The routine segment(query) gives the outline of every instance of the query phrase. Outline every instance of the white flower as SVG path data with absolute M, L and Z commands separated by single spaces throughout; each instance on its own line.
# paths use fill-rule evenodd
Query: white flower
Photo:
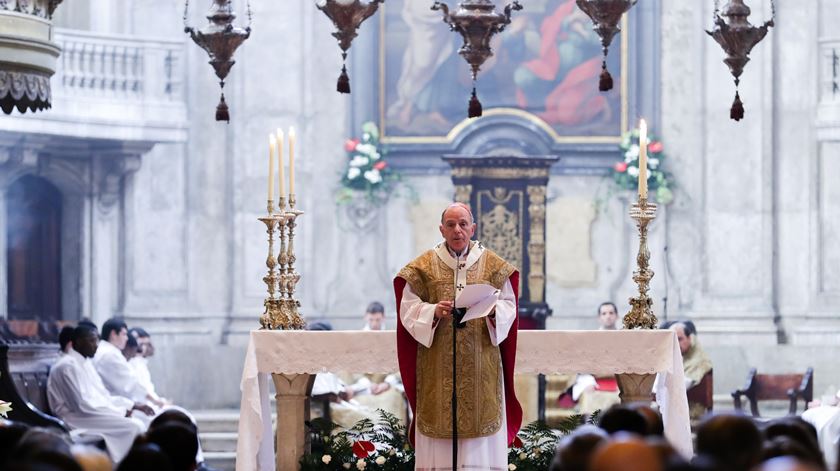
M 630 175 L 634 177 L 638 177 L 639 173 L 639 169 L 636 167 L 628 167 L 627 172 Z
M 396 453 L 396 449 L 392 448 L 390 448 L 388 452 L 389 455 L 394 456 Z
M 361 471 L 362 470 L 364 470 L 366 466 L 366 462 L 362 459 L 358 459 L 356 463 L 356 468 Z
M 370 156 L 369 156 L 371 160 L 379 160 L 381 156 L 379 152 L 374 151 Z
M 365 132 L 364 134 L 363 132 L 362 139 L 365 141 L 369 140 L 371 136 L 370 137 L 370 133 Z
M 637 144 L 633 144 L 625 153 L 625 162 L 631 162 L 637 158 L 638 158 L 640 150 L 640 148 Z
M 8 412 L 12 410 L 10 401 L 8 402 L 0 400 L 0 416 L 5 417 L 6 417 Z
M 527 458 L 527 454 L 524 452 L 520 452 L 520 454 L 518 456 L 520 460 L 525 460 Z
M 516 465 L 511 463 L 511 464 L 508 465 L 508 469 L 511 471 L 515 471 L 517 469 Z
M 371 155 L 377 152 L 377 150 L 375 146 L 370 144 L 364 143 L 362 143 L 357 145 L 356 150 L 357 152 L 362 153 L 367 155 Z
M 358 155 L 356 155 L 349 163 L 351 167 L 360 167 L 364 166 L 368 164 L 370 160 L 369 158 Z
M 350 469 L 351 465 L 350 463 L 343 463 L 343 468 L 348 469 Z
M 351 180 L 356 178 L 361 174 L 361 170 L 359 168 L 355 167 L 351 167 L 350 169 L 349 167 L 347 174 L 347 178 Z
M 321 459 L 324 464 L 329 464 L 331 460 L 332 459 L 330 455 L 326 454 L 327 455 L 323 455 Z
M 374 169 L 364 172 L 364 178 L 368 180 L 372 184 L 376 184 L 382 181 L 382 178 L 379 170 Z
M 384 456 L 380 456 L 375 459 L 376 464 L 381 465 L 385 463 L 386 462 L 386 458 Z
M 659 159 L 655 158 L 651 158 L 648 160 L 648 164 L 651 169 L 656 169 L 658 166 L 660 162 Z

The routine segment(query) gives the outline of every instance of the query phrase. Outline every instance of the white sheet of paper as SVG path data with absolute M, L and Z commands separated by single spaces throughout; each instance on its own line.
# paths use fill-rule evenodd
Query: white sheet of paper
M 500 291 L 491 285 L 483 284 L 468 285 L 464 288 L 456 299 L 455 307 L 467 307 L 468 309 L 462 321 L 466 321 L 483 317 L 489 315 L 492 311 L 500 295 Z

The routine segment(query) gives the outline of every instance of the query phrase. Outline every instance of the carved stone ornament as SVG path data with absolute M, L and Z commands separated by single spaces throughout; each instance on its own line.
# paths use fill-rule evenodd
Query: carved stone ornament
M 516 0 L 504 8 L 504 13 L 497 13 L 491 0 L 465 0 L 460 2 L 458 8 L 454 13 L 450 13 L 450 9 L 447 4 L 436 1 L 432 7 L 433 10 L 441 10 L 444 16 L 443 21 L 449 25 L 451 30 L 460 33 L 463 39 L 463 44 L 458 53 L 470 64 L 473 84 L 472 93 L 468 109 L 468 117 L 473 118 L 482 116 L 482 106 L 477 97 L 475 84 L 479 70 L 483 64 L 493 53 L 490 42 L 494 34 L 502 32 L 511 20 L 511 11 L 522 9 L 522 5 Z
M 614 36 L 620 32 L 619 22 L 624 13 L 628 11 L 636 4 L 637 0 L 576 0 L 577 6 L 592 19 L 594 25 L 593 29 L 601 39 L 603 56 L 602 63 L 602 70 L 599 81 L 599 91 L 610 91 L 613 87 L 613 79 L 607 68 L 606 59 L 608 53 L 608 49 Z
M 210 63 L 220 81 L 220 89 L 224 87 L 224 81 L 235 62 L 232 58 L 236 50 L 250 35 L 251 30 L 250 23 L 251 19 L 250 4 L 248 8 L 249 25 L 244 28 L 238 27 L 232 24 L 236 17 L 231 4 L 231 0 L 214 0 L 206 16 L 210 23 L 202 29 L 197 30 L 187 25 L 188 5 L 190 1 L 186 1 L 184 14 L 185 32 L 189 34 L 194 42 L 207 52 L 210 57 Z M 229 110 L 222 93 L 216 111 L 216 121 L 230 121 Z
M 336 38 L 342 51 L 342 71 L 337 82 L 337 92 L 349 94 L 351 92 L 349 78 L 346 68 L 347 53 L 353 40 L 357 35 L 357 30 L 363 22 L 377 11 L 379 4 L 385 0 L 369 0 L 365 3 L 359 0 L 316 0 L 316 7 L 323 12 L 332 22 L 337 30 L 331 35 Z
M 715 2 L 714 27 L 713 31 L 706 31 L 723 49 L 727 56 L 724 60 L 733 76 L 736 87 L 736 95 L 730 110 L 730 118 L 737 121 L 744 117 L 744 108 L 738 90 L 741 75 L 744 67 L 749 60 L 749 54 L 754 46 L 765 37 L 770 27 L 774 26 L 775 8 L 773 1 L 771 0 L 772 18 L 759 27 L 753 26 L 747 19 L 751 12 L 750 8 L 741 0 L 732 0 L 724 6 L 722 13 L 718 11 L 717 1 Z M 725 21 L 722 17 L 728 18 Z

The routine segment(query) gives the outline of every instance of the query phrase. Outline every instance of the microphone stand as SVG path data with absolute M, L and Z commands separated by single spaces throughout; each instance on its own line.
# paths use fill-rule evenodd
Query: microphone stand
M 457 470 L 458 456 L 457 410 L 457 377 L 456 370 L 457 348 L 457 332 L 461 325 L 461 320 L 466 313 L 466 308 L 456 308 L 454 299 L 453 298 L 452 323 L 453 332 L 452 337 L 452 394 L 451 398 L 452 420 L 452 471 Z M 461 255 L 459 254 L 456 258 L 455 280 L 456 292 L 455 296 L 457 299 L 457 289 Z

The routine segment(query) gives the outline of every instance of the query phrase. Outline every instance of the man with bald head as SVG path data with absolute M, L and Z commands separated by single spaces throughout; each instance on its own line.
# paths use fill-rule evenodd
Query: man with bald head
M 522 410 L 512 388 L 518 323 L 517 310 L 518 270 L 479 242 L 471 240 L 476 228 L 469 206 L 455 202 L 443 211 L 439 228 L 443 241 L 413 260 L 400 271 L 394 281 L 398 313 L 397 334 L 400 369 L 407 396 L 414 413 L 414 420 L 408 430 L 415 446 L 416 470 L 451 470 L 453 462 L 452 449 L 452 351 L 453 335 L 457 344 L 456 372 L 458 460 L 456 469 L 507 470 L 507 450 L 521 424 Z M 455 306 L 455 298 L 469 285 L 489 285 L 487 302 L 493 307 L 489 315 L 462 322 L 464 309 L 472 306 Z

